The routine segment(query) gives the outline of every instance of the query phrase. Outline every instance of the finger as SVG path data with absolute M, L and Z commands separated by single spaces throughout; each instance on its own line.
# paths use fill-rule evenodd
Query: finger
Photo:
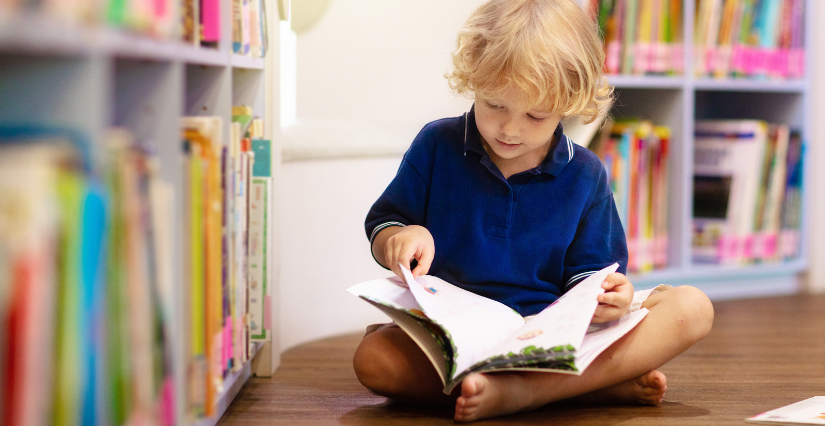
M 434 249 L 428 246 L 425 246 L 417 258 L 418 263 L 413 273 L 414 277 L 418 277 L 424 275 L 426 275 L 430 268 L 434 257 Z
M 390 269 L 399 277 L 404 278 L 401 266 L 408 269 L 410 268 L 410 262 L 411 256 L 405 256 L 404 253 L 405 250 L 403 242 L 402 244 L 392 244 L 389 248 L 388 260 Z
M 613 292 L 609 293 L 604 293 L 599 295 L 597 299 L 600 304 L 606 305 L 617 306 L 620 302 L 621 297 L 616 293 Z
M 619 317 L 618 313 L 621 312 L 619 308 L 613 305 L 599 305 L 594 313 L 594 316 L 605 317 Z
M 593 319 L 602 321 L 606 321 L 618 318 L 621 315 L 618 315 L 618 309 L 611 307 L 604 306 L 600 306 L 594 313 Z
M 406 269 L 411 270 L 411 262 L 415 255 L 415 247 L 409 243 L 404 243 L 398 250 L 396 262 L 404 266 Z

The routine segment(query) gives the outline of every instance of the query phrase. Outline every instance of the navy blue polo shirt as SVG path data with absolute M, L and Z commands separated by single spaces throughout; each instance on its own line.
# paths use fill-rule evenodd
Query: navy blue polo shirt
M 434 236 L 435 256 L 428 274 L 437 276 L 462 288 L 506 304 L 524 316 L 538 313 L 577 283 L 591 274 L 618 261 L 620 265 L 619 272 L 625 273 L 628 257 L 625 236 L 608 183 L 605 168 L 594 153 L 573 143 L 563 133 L 561 123 L 556 129 L 553 143 L 543 163 L 537 167 L 505 178 L 484 150 L 472 110 L 462 116 L 438 120 L 428 124 L 421 130 L 406 153 L 395 177 L 368 213 L 365 224 L 367 234 L 371 242 L 379 231 L 390 226 L 422 225 Z

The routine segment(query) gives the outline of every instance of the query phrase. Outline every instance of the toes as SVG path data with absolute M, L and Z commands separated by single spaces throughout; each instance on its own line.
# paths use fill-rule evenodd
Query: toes
M 653 370 L 641 376 L 640 375 L 638 382 L 641 386 L 646 387 L 654 388 L 663 393 L 667 388 L 666 383 L 666 376 L 657 370 Z
M 462 382 L 461 389 L 461 393 L 462 397 L 468 398 L 472 398 L 473 396 L 481 394 L 486 386 L 486 379 L 483 375 L 479 374 L 471 374 Z

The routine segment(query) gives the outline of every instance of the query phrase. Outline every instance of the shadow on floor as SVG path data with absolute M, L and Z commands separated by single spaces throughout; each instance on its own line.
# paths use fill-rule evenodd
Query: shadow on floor
M 663 419 L 670 424 L 677 424 L 677 419 L 682 419 L 705 416 L 711 412 L 707 409 L 674 402 L 665 402 L 659 406 L 593 405 L 585 404 L 556 403 L 548 405 L 532 412 L 505 416 L 472 423 L 488 425 L 534 425 L 549 424 L 567 426 L 587 424 L 614 425 L 624 423 L 631 424 L 648 423 L 643 420 L 648 419 L 661 424 Z M 388 401 L 380 404 L 361 406 L 339 417 L 340 424 L 351 426 L 375 426 L 393 424 L 424 424 L 429 425 L 454 424 L 452 408 L 446 407 L 437 409 L 406 405 L 392 401 Z

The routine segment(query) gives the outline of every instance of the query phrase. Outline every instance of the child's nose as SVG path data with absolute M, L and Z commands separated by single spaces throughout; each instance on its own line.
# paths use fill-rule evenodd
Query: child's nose
M 518 132 L 517 121 L 510 117 L 505 118 L 501 124 L 501 132 L 506 136 L 516 136 Z

